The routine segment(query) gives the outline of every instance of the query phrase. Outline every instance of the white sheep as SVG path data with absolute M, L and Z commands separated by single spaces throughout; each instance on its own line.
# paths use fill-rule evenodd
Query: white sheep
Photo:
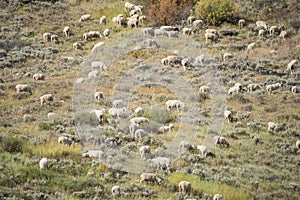
M 98 42 L 100 43 L 96 43 L 93 47 L 91 51 L 94 52 L 96 52 L 102 50 L 105 44 L 104 42 Z
M 98 70 L 93 70 L 89 72 L 88 75 L 88 79 L 96 79 L 99 75 L 99 74 Z
M 139 113 L 143 112 L 145 110 L 141 107 L 138 107 L 133 111 L 138 114 Z
M 227 59 L 232 58 L 234 57 L 232 53 L 225 53 L 220 55 L 222 55 L 222 60 L 225 62 Z
M 226 145 L 228 148 L 230 145 L 230 144 L 228 140 L 222 136 L 215 136 L 213 137 L 214 145 L 219 145 L 217 144 L 222 145 Z
M 82 154 L 82 157 L 96 158 L 99 159 L 104 155 L 104 152 L 100 150 L 90 150 L 87 152 Z
M 104 108 L 102 109 L 95 109 L 90 112 L 91 114 L 95 114 L 96 116 L 96 117 L 100 123 L 104 121 L 105 108 L 104 110 Z
M 205 85 L 204 85 L 200 87 L 199 90 L 200 93 L 209 93 L 210 91 L 210 87 L 209 87 Z
M 192 24 L 196 19 L 196 17 L 194 16 L 189 16 L 187 19 L 188 25 L 192 25 Z
M 190 144 L 190 143 L 185 141 L 181 141 L 179 145 L 179 152 L 184 153 L 186 152 L 194 149 L 194 145 Z
M 162 59 L 161 62 L 163 64 L 169 66 L 181 65 L 182 57 L 178 56 L 176 56 L 170 55 L 172 56 L 167 56 L 167 57 Z
M 45 79 L 45 75 L 40 73 L 35 74 L 33 76 L 33 80 L 44 80 Z
M 208 40 L 211 40 L 211 42 L 218 42 L 219 39 L 217 35 L 212 33 L 205 33 L 206 45 L 208 42 Z
M 69 26 L 65 26 L 63 30 L 64 35 L 65 33 L 66 38 L 69 38 L 70 34 L 70 27 Z
M 146 158 L 151 156 L 151 150 L 150 146 L 146 145 L 147 146 L 141 146 L 139 149 L 139 153 L 141 158 L 145 160 Z
M 74 42 L 76 43 L 72 43 L 74 44 L 72 45 L 74 49 L 79 50 L 83 50 L 83 46 L 81 42 Z
M 112 196 L 117 197 L 119 197 L 121 195 L 121 191 L 120 186 L 116 186 L 118 185 L 114 186 L 113 186 L 111 190 L 112 194 Z
M 280 38 L 282 38 L 282 40 L 285 40 L 286 34 L 287 36 L 287 31 L 281 31 L 279 37 Z
M 107 20 L 106 16 L 101 16 L 99 22 L 101 24 L 102 24 L 106 25 L 107 21 Z
M 248 44 L 247 48 L 246 52 L 247 50 L 247 53 L 252 52 L 254 47 L 256 46 L 256 43 L 252 43 Z
M 50 42 L 51 40 L 51 33 L 47 32 L 43 34 L 43 40 L 46 42 Z
M 299 151 L 300 147 L 300 140 L 297 140 L 296 143 L 296 147 Z
M 205 54 L 201 54 L 195 58 L 194 65 L 200 64 L 203 65 L 205 58 Z
M 163 133 L 169 131 L 169 132 L 174 128 L 175 128 L 174 124 L 168 124 L 170 125 L 165 125 L 158 128 L 158 133 Z
M 106 63 L 104 63 L 100 61 L 92 61 L 91 63 L 91 67 L 95 69 L 98 69 L 96 68 L 103 70 L 103 71 L 107 70 L 107 68 L 105 64 Z
M 158 157 L 151 159 L 151 166 L 153 166 L 153 167 L 157 169 L 155 170 L 163 170 L 167 169 L 165 170 L 170 171 L 170 169 L 171 159 L 166 157 Z
M 146 27 L 142 29 L 141 32 L 144 36 L 149 35 L 150 36 L 154 36 L 155 35 L 154 30 L 152 27 Z M 157 30 L 159 30 L 158 28 Z
M 266 89 L 269 94 L 273 93 L 271 92 L 278 89 L 283 86 L 282 85 L 281 83 L 274 83 L 276 84 L 271 84 L 266 86 Z
M 54 119 L 54 118 L 56 115 L 57 114 L 53 112 L 49 112 L 47 115 L 47 118 L 50 119 Z
M 266 31 L 267 30 L 262 29 L 261 28 L 258 32 L 258 37 L 260 40 L 263 39 L 264 35 L 265 37 Z
M 88 31 L 90 32 L 83 33 L 83 39 L 87 41 L 88 40 L 94 38 L 102 38 L 102 37 L 99 31 Z
M 298 86 L 293 86 L 291 89 L 292 94 L 295 94 L 299 92 L 298 88 L 296 87 Z
M 168 36 L 165 30 L 159 29 L 155 29 L 154 32 L 154 36 L 156 37 L 163 36 L 167 37 Z
M 18 84 L 15 86 L 16 92 L 17 93 L 23 92 L 27 92 L 31 94 L 32 94 L 32 91 L 30 86 L 26 84 Z
M 181 64 L 183 67 L 184 72 L 186 69 L 191 69 L 192 67 L 192 65 L 189 59 L 187 58 L 185 58 L 181 60 Z
M 133 28 L 133 27 L 138 28 L 138 22 L 139 22 L 137 18 L 128 18 L 127 25 L 128 27 Z
M 224 117 L 227 121 L 228 123 L 233 122 L 233 115 L 231 111 L 229 110 L 225 110 L 224 113 Z
M 269 30 L 270 34 L 273 35 L 276 33 L 280 34 L 280 33 L 284 28 L 284 26 L 271 26 Z
M 117 25 L 121 26 L 125 25 L 125 20 L 122 14 L 118 14 L 116 18 L 116 21 Z
M 142 173 L 140 176 L 140 183 L 144 182 L 148 182 L 160 184 L 162 181 L 163 180 L 155 175 L 157 174 L 151 173 Z
M 64 136 L 60 136 L 58 139 L 58 143 L 61 144 L 67 145 L 71 145 L 73 141 L 71 138 Z
M 257 28 L 262 28 L 266 30 L 268 30 L 268 26 L 267 22 L 263 21 L 256 21 L 256 24 Z
M 168 38 L 178 38 L 179 36 L 179 32 L 177 31 L 166 31 Z
M 112 107 L 116 108 L 119 107 L 125 106 L 127 104 L 121 99 L 115 99 L 117 100 L 113 100 L 112 103 Z
M 260 88 L 261 86 L 260 85 L 255 83 L 250 83 L 252 84 L 248 84 L 247 88 L 247 92 L 252 92 Z
M 138 20 L 139 18 L 139 24 L 144 25 L 144 23 L 147 17 L 144 15 L 140 16 L 139 16 Z
M 129 131 L 132 138 L 134 138 L 134 134 L 137 129 L 139 128 L 139 124 L 137 123 L 130 123 L 129 127 Z
M 111 116 L 115 118 L 116 117 L 120 118 L 120 116 L 125 116 L 126 113 L 128 109 L 127 107 L 117 108 L 113 107 L 115 108 L 110 108 L 108 111 L 108 112 Z
M 186 27 L 182 29 L 183 36 L 184 35 L 191 35 L 193 31 L 192 28 L 186 28 Z
M 91 15 L 90 14 L 86 14 L 84 15 L 83 15 L 80 17 L 79 22 L 81 22 L 86 21 L 91 19 Z
M 51 42 L 56 43 L 58 42 L 58 35 L 54 34 L 53 35 L 52 34 L 50 38 Z
M 190 193 L 192 189 L 191 183 L 186 181 L 181 181 L 181 183 L 180 181 L 178 185 L 179 189 L 179 192 L 188 193 Z
M 149 122 L 149 119 L 144 117 L 134 117 L 130 119 L 130 123 L 141 124 L 141 123 L 145 123 Z
M 54 99 L 52 94 L 44 94 L 46 95 L 42 95 L 40 98 L 40 104 L 43 105 L 46 101 L 50 102 L 48 101 L 53 101 Z
M 46 169 L 48 166 L 48 159 L 44 157 L 45 158 L 42 158 L 39 162 L 40 171 L 41 170 Z
M 103 35 L 106 37 L 108 37 L 110 33 L 110 30 L 108 28 L 103 30 Z
M 213 197 L 213 200 L 223 200 L 223 196 L 219 194 L 215 194 Z
M 202 145 L 197 145 L 197 149 L 200 151 L 202 158 L 206 158 L 208 152 L 207 147 L 208 146 Z
M 228 93 L 230 96 L 232 94 L 241 92 L 241 88 L 242 90 L 241 85 L 234 85 L 233 87 L 229 88 Z
M 134 133 L 134 137 L 136 141 L 141 141 L 143 137 L 144 137 L 148 134 L 142 129 L 137 129 Z
M 104 98 L 104 96 L 102 92 L 96 92 L 95 91 L 94 96 L 95 101 L 100 102 L 102 98 L 103 100 Z
M 184 109 L 185 105 L 184 103 L 179 100 L 169 100 L 164 104 L 166 105 L 166 109 L 167 111 L 171 111 L 172 108 L 176 108 L 177 111 Z
M 131 10 L 134 9 L 135 5 L 131 3 L 127 2 L 125 2 L 125 9 Z
M 276 123 L 272 122 L 268 122 L 268 131 L 274 131 L 276 129 L 278 125 Z
M 290 73 L 292 76 L 295 66 L 295 65 L 297 62 L 298 61 L 294 59 L 290 61 L 287 66 L 287 69 Z
M 204 26 L 205 24 L 203 20 L 196 20 L 193 22 L 193 26 L 197 28 L 200 27 Z
M 244 19 L 240 19 L 238 22 L 238 25 L 241 30 L 245 25 L 245 20 Z

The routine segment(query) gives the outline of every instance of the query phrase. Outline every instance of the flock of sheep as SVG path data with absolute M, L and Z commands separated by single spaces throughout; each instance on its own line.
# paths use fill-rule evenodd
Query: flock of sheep
M 163 26 L 159 28 L 147 27 L 140 30 L 145 36 L 160 37 L 177 38 L 182 30 L 182 34 L 187 36 L 197 33 L 197 31 L 206 25 L 202 20 L 197 20 L 194 16 L 190 16 L 187 20 L 189 27 L 184 27 L 181 31 L 178 27 L 170 26 Z M 139 27 L 139 24 L 144 24 L 146 16 L 142 15 L 143 6 L 133 4 L 126 1 L 125 6 L 131 16 L 126 19 L 120 14 L 113 18 L 112 22 L 117 26 Z M 95 116 L 99 123 L 105 123 L 105 116 L 109 115 L 114 119 L 125 118 L 128 114 L 129 110 L 125 103 L 122 99 L 118 99 L 111 102 L 112 107 L 108 109 L 96 109 L 91 111 Z M 150 159 L 157 170 L 170 170 L 171 160 L 166 157 L 160 156 L 158 148 L 153 154 L 150 146 L 145 145 L 139 147 L 139 154 L 142 160 Z M 205 55 L 200 55 L 193 60 L 176 55 L 172 55 L 161 59 L 161 64 L 167 66 L 182 66 L 184 71 L 187 69 L 193 69 L 197 65 L 203 65 Z M 129 129 L 129 133 L 135 141 L 139 141 L 148 134 L 143 129 L 143 124 L 150 122 L 148 118 L 138 116 L 144 108 L 138 107 L 135 112 L 137 116 L 130 119 Z M 278 34 L 281 39 L 285 40 L 287 32 L 285 31 L 283 26 L 269 26 L 265 21 L 257 21 L 256 25 L 258 29 L 258 36 L 260 40 L 268 33 L 272 35 Z M 227 94 L 232 95 L 236 93 L 241 93 L 245 91 L 249 93 L 256 91 L 263 87 L 260 83 L 252 83 L 244 86 L 240 83 L 236 83 L 229 88 Z M 181 141 L 179 147 L 179 152 L 186 152 L 197 148 L 202 158 L 215 155 L 204 145 L 199 145 L 195 146 L 185 141 Z M 165 101 L 166 112 L 179 111 L 185 109 L 185 103 L 176 99 Z M 110 29 L 105 29 L 101 35 L 100 31 L 91 31 L 83 33 L 81 38 L 85 41 L 102 38 L 102 34 L 107 38 L 110 33 Z M 157 184 L 161 184 L 163 180 L 154 173 L 142 173 L 140 176 L 140 183 L 147 182 Z M 204 35 L 206 43 L 213 42 L 217 42 L 221 39 L 217 29 L 206 29 Z M 193 190 L 191 183 L 183 180 L 178 183 L 178 192 L 189 193 Z M 214 136 L 213 140 L 215 145 L 230 147 L 229 141 L 224 136 Z M 59 41 L 58 35 L 47 32 L 43 34 L 43 41 L 56 43 Z M 32 88 L 27 84 L 17 84 L 15 87 L 17 93 L 23 92 L 32 94 Z M 276 90 L 282 88 L 282 83 L 276 83 L 265 86 L 266 92 L 271 95 Z M 298 60 L 294 59 L 287 63 L 286 70 L 292 75 L 295 71 Z M 157 133 L 163 134 L 171 131 L 176 128 L 172 123 L 158 128 Z M 74 142 L 72 138 L 65 136 L 58 137 L 58 143 L 64 145 L 70 145 Z M 55 100 L 52 94 L 45 94 L 40 97 L 40 104 L 43 105 L 47 102 Z M 97 158 L 101 157 L 101 152 L 91 150 L 83 154 L 83 157 L 90 157 Z M 229 110 L 224 110 L 224 119 L 229 123 L 233 122 L 233 113 Z M 111 190 L 113 196 L 121 196 L 121 186 L 113 186 Z M 98 91 L 94 95 L 95 102 L 99 103 L 105 98 L 102 92 Z M 48 165 L 48 158 L 42 158 L 39 163 L 40 170 L 46 169 Z M 199 92 L 208 94 L 212 92 L 210 86 L 203 85 L 199 88 Z M 227 52 L 222 55 L 222 61 L 225 62 L 235 56 L 231 53 Z M 45 75 L 40 73 L 33 75 L 33 81 L 45 80 Z M 88 13 L 80 17 L 79 22 L 82 23 L 93 18 Z M 73 48 L 77 50 L 83 50 L 83 43 L 79 41 L 73 44 Z M 268 131 L 274 131 L 278 125 L 273 122 L 268 122 Z M 70 37 L 70 26 L 65 26 L 63 32 L 66 38 Z M 248 45 L 246 51 L 250 54 L 257 43 L 253 42 Z M 238 28 L 243 29 L 247 22 L 242 18 L 238 23 Z M 102 16 L 99 21 L 100 24 L 106 25 L 107 21 L 106 16 Z M 212 200 L 219 200 L 223 199 L 222 194 L 215 194 Z M 292 86 L 291 91 L 294 94 L 299 93 L 297 86 Z M 95 44 L 94 48 L 100 48 L 104 43 Z M 296 147 L 300 150 L 300 139 L 296 143 Z M 55 113 L 49 113 L 49 117 Z

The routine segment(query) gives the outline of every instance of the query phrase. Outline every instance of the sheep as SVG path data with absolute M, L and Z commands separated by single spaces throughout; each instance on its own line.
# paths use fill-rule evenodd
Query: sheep
M 164 104 L 166 105 L 166 109 L 167 111 L 171 111 L 172 108 L 176 108 L 177 111 L 181 110 L 179 109 L 184 109 L 185 105 L 184 103 L 179 100 L 169 100 Z
M 99 61 L 92 61 L 91 63 L 91 67 L 95 69 L 99 68 L 100 69 L 104 71 L 108 69 L 107 68 L 105 64 L 103 62 Z
M 274 131 L 276 129 L 278 125 L 276 123 L 272 122 L 268 122 L 268 131 Z
M 146 16 L 144 15 L 140 16 L 139 16 L 138 20 L 139 18 L 139 24 L 143 25 L 145 20 L 146 20 Z
M 240 19 L 238 22 L 238 25 L 241 30 L 245 25 L 245 20 L 244 19 Z
M 194 65 L 201 64 L 202 66 L 205 58 L 205 54 L 201 54 L 195 58 Z
M 36 80 L 34 81 L 39 80 L 44 80 L 45 78 L 44 74 L 38 73 L 33 75 L 33 80 Z
M 96 102 L 100 102 L 102 98 L 103 100 L 104 98 L 104 96 L 102 92 L 95 92 L 94 94 L 94 98 Z
M 146 158 L 151 156 L 151 150 L 150 146 L 146 145 L 148 146 L 141 146 L 139 149 L 139 153 L 141 158 L 145 160 Z
M 58 143 L 61 144 L 67 145 L 71 145 L 73 141 L 71 138 L 64 136 L 60 136 L 58 139 Z
M 247 53 L 252 52 L 254 47 L 256 46 L 256 43 L 250 43 L 249 45 L 248 43 L 247 50 L 246 48 Z
M 96 79 L 97 78 L 99 74 L 98 70 L 93 70 L 89 72 L 88 75 L 88 79 Z
M 115 99 L 117 100 L 113 100 L 112 103 L 112 107 L 115 108 L 124 106 L 127 104 L 121 99 Z
M 96 117 L 100 123 L 104 121 L 104 119 L 105 109 L 95 109 L 93 110 L 89 113 L 94 114 L 96 115 Z
M 218 145 L 224 145 L 228 147 L 230 146 L 229 142 L 222 136 L 215 136 L 213 137 L 214 145 L 220 144 Z
M 223 200 L 223 196 L 219 194 L 215 194 L 213 197 L 213 200 Z
M 178 184 L 179 190 L 179 192 L 188 193 L 190 193 L 192 189 L 191 183 L 186 181 L 182 181 Z
M 139 124 L 137 123 L 130 123 L 129 127 L 129 131 L 132 138 L 134 138 L 134 134 L 137 129 L 139 128 Z
M 120 116 L 124 116 L 128 109 L 127 107 L 124 107 L 120 108 L 110 108 L 108 111 L 108 112 L 111 116 L 115 118 L 116 117 L 120 118 Z
M 108 37 L 110 33 L 110 30 L 108 29 L 104 29 L 103 31 L 103 35 L 106 37 Z
M 169 131 L 169 132 L 174 128 L 176 127 L 172 124 L 170 124 L 168 125 L 162 126 L 158 128 L 158 133 L 163 133 Z
M 154 183 L 161 184 L 162 180 L 162 179 L 156 176 L 156 174 L 152 173 L 142 173 L 140 176 L 140 183 L 145 182 L 149 182 Z
M 53 35 L 52 34 L 50 38 L 51 42 L 56 43 L 58 42 L 58 35 L 54 34 Z
M 247 92 L 252 92 L 260 88 L 260 85 L 259 84 L 251 83 L 252 84 L 248 84 L 247 88 Z
M 179 31 L 179 28 L 178 27 L 170 26 L 162 26 L 161 25 L 160 30 L 169 31 Z
M 300 140 L 297 140 L 296 143 L 296 147 L 299 151 L 300 149 Z
M 41 170 L 46 169 L 48 166 L 48 159 L 44 157 L 45 158 L 42 158 L 39 162 L 40 171 Z
M 138 28 L 138 22 L 139 22 L 137 18 L 129 18 L 127 22 L 127 26 L 131 28 L 136 27 L 134 28 Z
M 148 121 L 150 120 L 144 117 L 134 117 L 130 119 L 130 123 L 134 123 L 138 124 L 150 122 Z
M 138 107 L 133 111 L 138 114 L 139 113 L 144 111 L 145 110 L 141 107 Z
M 151 167 L 152 165 L 155 169 L 156 167 L 156 170 L 163 170 L 167 169 L 165 170 L 170 171 L 170 166 L 171 162 L 170 158 L 164 157 L 157 157 L 152 159 L 151 160 Z
M 25 92 L 32 94 L 32 91 L 30 86 L 26 84 L 18 84 L 15 86 L 16 92 L 16 93 Z
M 125 9 L 131 10 L 134 9 L 135 5 L 131 3 L 127 2 L 125 2 Z
M 199 89 L 199 92 L 202 93 L 209 93 L 210 92 L 210 88 L 209 87 L 204 85 L 205 86 L 201 86 Z
M 151 27 L 146 27 L 142 29 L 141 32 L 144 36 L 149 35 L 150 36 L 154 36 L 155 34 L 154 29 Z M 157 30 L 159 30 L 158 28 Z
M 100 43 L 96 43 L 93 47 L 91 51 L 94 52 L 96 52 L 102 50 L 104 45 L 106 44 L 103 42 L 98 42 Z
M 177 31 L 166 31 L 168 38 L 178 38 L 179 36 L 179 32 Z
M 185 58 L 181 60 L 181 64 L 183 67 L 184 72 L 186 69 L 191 69 L 192 67 L 192 65 L 189 59 L 187 58 Z
M 228 93 L 230 96 L 232 94 L 241 92 L 241 88 L 242 90 L 241 85 L 234 85 L 233 87 L 229 88 Z
M 112 196 L 117 197 L 119 197 L 121 195 L 121 191 L 120 186 L 116 186 L 118 185 L 114 186 L 113 186 L 111 190 L 112 194 Z
M 299 92 L 298 88 L 296 87 L 298 86 L 293 86 L 291 89 L 292 94 L 295 94 Z
M 136 141 L 141 141 L 142 138 L 146 136 L 146 132 L 142 129 L 137 129 L 134 133 L 134 137 Z
M 46 95 L 42 95 L 40 98 L 40 102 L 42 106 L 46 101 L 53 101 L 53 99 L 54 99 L 52 94 L 45 94 Z
M 227 59 L 232 58 L 233 58 L 233 54 L 231 53 L 225 53 L 220 55 L 222 55 L 222 60 L 225 62 Z
M 273 35 L 276 33 L 280 34 L 280 33 L 284 28 L 284 26 L 271 26 L 269 30 L 270 34 Z
M 101 16 L 99 22 L 101 24 L 102 24 L 106 25 L 107 21 L 107 20 L 106 16 Z
M 196 28 L 204 26 L 205 24 L 203 20 L 196 20 L 193 22 L 193 26 Z
M 185 141 L 181 141 L 179 145 L 179 152 L 183 153 L 187 151 L 193 150 L 194 149 L 194 145 L 189 144 L 191 143 Z
M 207 147 L 204 145 L 197 145 L 197 149 L 200 151 L 202 158 L 206 158 L 208 151 L 207 152 Z
M 192 25 L 192 24 L 196 19 L 196 17 L 194 16 L 189 16 L 187 19 L 188 25 Z
M 155 29 L 154 31 L 154 35 L 155 37 L 164 36 L 168 36 L 165 30 L 159 29 Z
M 167 57 L 162 59 L 161 62 L 163 64 L 169 66 L 181 65 L 182 57 L 178 56 L 167 56 Z
M 288 63 L 287 68 L 287 69 L 290 73 L 292 76 L 295 66 L 295 65 L 297 62 L 297 60 L 293 59 L 295 60 L 292 60 Z
M 193 32 L 192 28 L 183 28 L 182 31 L 183 35 L 191 35 Z
M 268 26 L 267 22 L 263 21 L 256 21 L 256 24 L 257 28 L 262 28 L 266 30 L 268 30 Z
M 116 18 L 116 24 L 120 26 L 124 25 L 125 24 L 125 20 L 122 14 L 118 14 Z
M 284 41 L 287 34 L 287 31 L 281 31 L 279 37 L 280 39 L 281 37 L 283 41 Z
M 233 115 L 231 111 L 229 110 L 225 110 L 224 113 L 224 117 L 227 121 L 228 123 L 233 122 Z
M 260 40 L 263 39 L 264 35 L 265 37 L 266 31 L 263 29 L 262 29 L 258 31 L 258 37 Z
M 217 35 L 212 33 L 205 33 L 206 45 L 208 42 L 208 40 L 211 40 L 211 42 L 218 42 L 219 39 Z
M 72 45 L 74 49 L 79 50 L 83 50 L 83 46 L 81 42 L 74 42 L 76 43 L 72 43 L 74 44 Z
M 64 35 L 65 33 L 66 38 L 69 38 L 70 34 L 70 27 L 69 26 L 65 26 L 63 30 Z
M 102 37 L 99 31 L 88 31 L 90 32 L 83 33 L 83 39 L 86 41 L 93 38 L 102 38 Z
M 43 34 L 43 40 L 46 42 L 50 42 L 51 40 L 51 33 L 47 32 Z
M 86 21 L 91 19 L 91 15 L 90 14 L 86 14 L 84 15 L 83 15 L 80 17 L 79 22 L 81 22 Z
M 100 150 L 90 150 L 87 152 L 82 154 L 82 157 L 96 158 L 99 159 L 104 155 L 104 152 Z
M 266 86 L 266 90 L 269 94 L 273 93 L 271 92 L 278 89 L 283 86 L 282 85 L 281 83 L 280 83 L 274 83 L 276 84 L 271 84 Z

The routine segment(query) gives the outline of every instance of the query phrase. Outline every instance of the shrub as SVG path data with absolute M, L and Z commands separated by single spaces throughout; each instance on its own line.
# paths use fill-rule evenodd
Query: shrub
M 0 144 L 0 152 L 2 148 L 3 152 L 4 151 L 11 153 L 22 153 L 23 151 L 23 147 L 24 149 L 25 144 L 24 140 L 20 139 L 21 138 L 8 137 L 6 138 L 4 138 L 2 142 Z
M 207 24 L 212 25 L 219 25 L 227 20 L 237 13 L 237 9 L 233 1 L 231 0 L 202 0 L 204 1 L 199 1 L 196 6 L 195 12 L 197 17 L 205 21 Z

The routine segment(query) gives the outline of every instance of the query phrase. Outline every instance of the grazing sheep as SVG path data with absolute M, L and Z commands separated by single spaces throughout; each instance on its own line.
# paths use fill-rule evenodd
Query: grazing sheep
M 184 153 L 186 152 L 194 149 L 194 145 L 192 145 L 188 142 L 184 141 L 181 141 L 179 145 L 179 152 Z
M 185 105 L 184 103 L 179 100 L 169 100 L 164 104 L 166 105 L 166 109 L 167 111 L 171 111 L 172 108 L 176 108 L 177 111 L 181 110 L 179 109 L 184 109 Z
M 220 136 L 215 136 L 213 137 L 214 143 L 214 145 L 218 145 L 216 144 L 222 145 L 226 145 L 228 147 L 231 145 L 229 143 L 224 137 Z
M 181 60 L 181 64 L 183 67 L 184 72 L 186 69 L 191 69 L 192 67 L 192 65 L 189 59 L 187 58 L 185 58 Z
M 129 127 L 129 131 L 132 138 L 134 138 L 134 134 L 137 129 L 139 128 L 139 124 L 135 123 L 130 123 Z
M 116 18 L 116 24 L 120 26 L 126 25 L 125 24 L 125 20 L 122 14 L 118 14 Z
M 56 43 L 58 42 L 58 35 L 54 34 L 53 36 L 52 34 L 50 38 L 51 42 Z
M 282 85 L 281 83 L 274 83 L 276 84 L 271 84 L 266 86 L 266 89 L 269 94 L 273 93 L 271 92 L 278 89 L 283 86 Z
M 268 26 L 267 22 L 263 21 L 256 21 L 256 24 L 257 28 L 262 28 L 266 30 L 268 30 Z
M 17 93 L 24 92 L 28 92 L 28 93 L 32 94 L 32 91 L 29 85 L 25 84 L 18 84 L 15 86 L 16 92 Z
M 269 30 L 270 34 L 272 35 L 276 34 L 274 33 L 280 34 L 280 33 L 284 28 L 284 26 L 271 26 Z
M 136 141 L 141 141 L 143 137 L 144 137 L 148 134 L 142 129 L 137 129 L 134 133 L 134 137 Z
M 192 28 L 183 28 L 182 31 L 183 35 L 191 35 L 193 32 Z
M 139 24 L 144 25 L 145 19 L 146 21 L 146 16 L 144 15 L 140 16 L 139 16 L 138 20 L 139 18 Z
M 150 120 L 144 117 L 134 117 L 130 119 L 130 123 L 134 123 L 138 124 L 150 122 L 148 121 Z
M 157 37 L 162 36 L 166 36 L 167 37 L 168 36 L 166 31 L 161 29 L 155 29 L 154 32 L 154 36 Z
M 154 36 L 155 34 L 154 29 L 151 27 L 146 27 L 141 30 L 141 31 L 144 36 L 149 35 L 150 36 Z M 157 30 L 159 30 L 158 28 Z
M 43 40 L 46 42 L 50 42 L 51 40 L 51 33 L 47 32 L 43 34 Z
M 296 143 L 296 148 L 300 150 L 300 140 L 297 140 Z
M 196 19 L 196 17 L 194 16 L 189 16 L 187 19 L 188 25 L 192 25 L 192 24 Z
M 205 24 L 203 20 L 196 20 L 193 22 L 193 26 L 196 28 L 204 26 Z
M 241 89 L 241 84 L 236 83 L 233 87 L 229 88 L 228 93 L 229 95 L 233 95 L 232 94 L 241 92 L 242 88 Z
M 223 196 L 219 194 L 215 194 L 213 197 L 213 200 L 223 200 Z
M 178 38 L 179 36 L 179 32 L 177 31 L 166 31 L 168 38 Z
M 96 52 L 102 50 L 105 44 L 104 42 L 98 42 L 100 43 L 96 43 L 93 47 L 91 51 L 94 52 Z
M 81 42 L 76 42 L 74 43 L 73 44 L 73 48 L 77 50 L 83 50 L 83 46 Z
M 279 37 L 280 39 L 281 37 L 283 41 L 284 41 L 287 34 L 287 31 L 281 31 Z
M 263 39 L 264 35 L 265 37 L 266 31 L 267 30 L 262 29 L 258 31 L 258 37 L 260 40 Z
M 250 43 L 249 45 L 248 43 L 247 49 L 247 53 L 252 52 L 254 47 L 256 46 L 256 43 Z
M 156 170 L 165 170 L 170 171 L 170 166 L 171 162 L 170 158 L 164 157 L 157 157 L 152 159 L 151 160 L 151 167 L 152 165 L 155 169 L 156 167 Z
M 125 116 L 126 113 L 128 109 L 127 107 L 124 107 L 120 108 L 110 108 L 108 111 L 108 113 L 114 118 L 116 117 L 120 118 L 120 116 Z
M 91 67 L 95 69 L 99 68 L 100 69 L 104 71 L 108 69 L 107 68 L 105 64 L 103 62 L 99 61 L 95 61 L 91 62 Z
M 260 88 L 260 85 L 259 84 L 251 83 L 252 84 L 248 84 L 247 88 L 247 92 L 252 92 Z
M 133 27 L 138 28 L 138 22 L 139 22 L 137 18 L 129 18 L 127 22 L 127 26 L 131 28 L 135 28 Z
M 85 41 L 90 40 L 94 38 L 102 38 L 102 37 L 99 31 L 88 31 L 90 32 L 83 33 L 83 38 Z
M 67 145 L 71 145 L 73 141 L 71 138 L 64 136 L 60 136 L 58 139 L 58 143 L 61 144 Z
M 299 92 L 298 88 L 296 87 L 298 86 L 293 86 L 291 89 L 292 94 L 295 94 Z
M 288 63 L 287 68 L 287 69 L 290 73 L 292 76 L 295 66 L 295 65 L 297 62 L 297 60 L 293 59 L 295 60 L 292 60 Z
M 112 107 L 115 108 L 124 106 L 127 104 L 121 99 L 115 99 L 117 100 L 113 100 L 112 103 Z
M 121 191 L 120 186 L 113 186 L 111 190 L 112 194 L 112 196 L 117 197 L 119 197 L 121 195 Z
M 138 114 L 139 113 L 145 110 L 141 107 L 138 107 L 133 111 Z
M 100 123 L 104 121 L 104 119 L 105 109 L 99 109 L 101 110 L 97 109 L 92 110 L 90 113 L 93 114 L 94 113 L 95 114 L 97 118 Z
M 232 58 L 233 58 L 233 54 L 231 53 L 225 53 L 220 55 L 222 55 L 222 60 L 225 62 L 227 59 Z
M 207 147 L 204 145 L 197 145 L 197 149 L 200 151 L 202 158 L 206 158 L 208 151 L 207 152 Z
M 103 32 L 103 35 L 106 37 L 108 37 L 110 33 L 110 30 L 109 29 L 105 29 Z
M 205 59 L 205 54 L 202 54 L 200 55 L 195 58 L 194 65 L 201 64 L 202 66 Z
M 42 95 L 40 98 L 40 102 L 42 106 L 46 101 L 53 101 L 53 99 L 54 99 L 52 94 L 45 94 L 46 95 Z
M 268 122 L 268 131 L 274 131 L 276 129 L 278 125 L 276 123 L 272 122 Z
M 102 92 L 96 92 L 95 91 L 94 96 L 95 101 L 100 102 L 102 98 L 103 100 L 104 98 L 104 96 Z
M 210 92 L 210 88 L 209 87 L 204 85 L 205 86 L 201 86 L 199 89 L 199 92 L 202 93 L 209 93 Z
M 208 42 L 208 40 L 211 40 L 211 42 L 218 42 L 219 39 L 217 35 L 212 33 L 205 33 L 206 45 Z
M 186 181 L 182 181 L 178 184 L 179 190 L 179 192 L 188 193 L 190 193 L 192 189 L 191 183 Z
M 70 27 L 69 26 L 65 26 L 63 30 L 64 35 L 65 33 L 66 38 L 69 38 L 70 34 Z
M 82 154 L 82 157 L 96 158 L 99 159 L 104 155 L 104 152 L 100 150 L 90 150 L 87 152 Z
M 41 170 L 46 169 L 48 166 L 48 159 L 44 157 L 45 158 L 42 158 L 39 162 L 40 171 Z
M 167 56 L 167 57 L 162 59 L 161 62 L 163 64 L 169 66 L 181 65 L 182 57 L 178 56 Z
M 101 24 L 102 24 L 106 25 L 107 21 L 107 20 L 106 16 L 101 16 L 99 22 Z
M 229 110 L 225 110 L 224 112 L 224 116 L 228 123 L 233 122 L 233 115 L 231 111 Z
M 146 158 L 151 156 L 151 150 L 150 146 L 141 146 L 139 149 L 139 153 L 141 158 L 145 160 Z
M 34 74 L 33 76 L 33 80 L 44 80 L 45 78 L 44 74 L 38 73 L 40 74 Z
M 244 19 L 240 19 L 238 22 L 238 25 L 241 30 L 245 25 L 245 20 Z
M 160 184 L 162 181 L 162 179 L 158 177 L 153 173 L 142 173 L 140 176 L 140 183 L 144 182 L 148 182 Z
M 96 79 L 99 75 L 99 74 L 98 70 L 93 70 L 89 72 L 88 75 L 88 79 Z
M 91 15 L 90 14 L 86 14 L 84 15 L 83 15 L 80 17 L 79 22 L 81 22 L 86 21 L 91 19 Z
M 172 124 L 168 124 L 170 125 L 167 125 L 159 127 L 158 132 L 159 133 L 163 133 L 169 131 L 169 132 L 174 128 L 176 127 Z

